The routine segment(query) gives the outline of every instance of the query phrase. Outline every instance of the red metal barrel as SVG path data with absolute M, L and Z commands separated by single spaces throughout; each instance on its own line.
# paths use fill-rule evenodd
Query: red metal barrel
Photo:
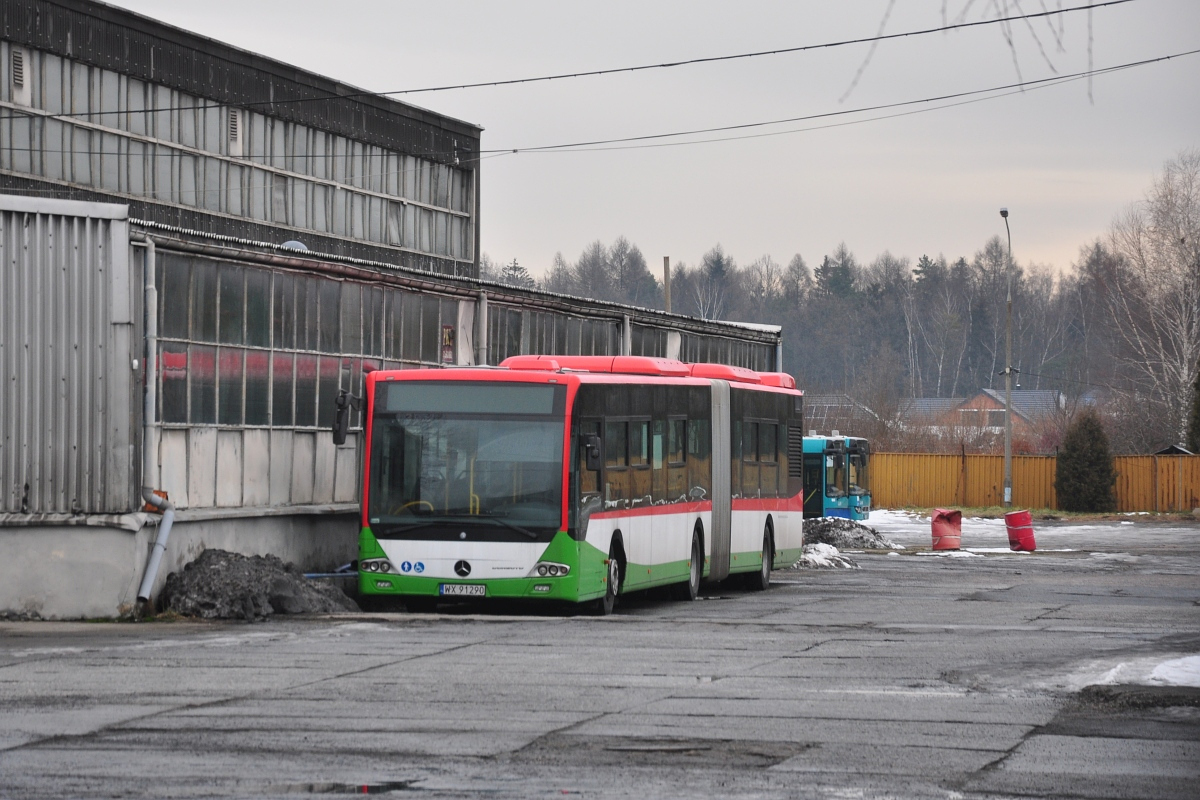
M 1008 536 L 1010 549 L 1014 551 L 1034 551 L 1036 547 L 1031 514 L 1027 509 L 1005 513 L 1005 520 Z
M 931 521 L 933 550 L 959 550 L 961 542 L 961 511 L 956 509 L 948 509 L 938 508 L 933 510 Z

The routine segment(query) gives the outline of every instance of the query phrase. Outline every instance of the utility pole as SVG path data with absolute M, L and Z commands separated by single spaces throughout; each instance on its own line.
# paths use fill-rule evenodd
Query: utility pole
M 1008 208 L 1001 208 L 1000 213 L 1005 222 L 1008 239 L 1007 258 L 1007 289 L 1006 332 L 1005 385 L 1005 420 L 1004 443 L 1004 507 L 1008 508 L 1012 506 L 1012 404 L 1011 400 L 1012 374 L 1011 330 L 1012 326 L 1012 262 L 1011 233 L 1008 221 Z
M 666 312 L 671 312 L 671 300 L 670 271 L 669 256 L 663 256 L 664 280 L 664 303 Z

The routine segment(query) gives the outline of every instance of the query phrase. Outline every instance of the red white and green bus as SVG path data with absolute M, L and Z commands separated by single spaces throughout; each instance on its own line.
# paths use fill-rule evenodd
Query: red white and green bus
M 530 598 L 592 604 L 597 613 L 610 614 L 618 595 L 669 584 L 681 599 L 695 599 L 702 582 L 739 576 L 753 589 L 766 589 L 773 569 L 793 563 L 802 553 L 802 395 L 789 375 L 647 357 L 623 356 L 520 356 L 493 367 L 371 372 L 366 378 L 364 477 L 358 570 L 360 595 L 403 598 L 412 609 L 430 609 L 440 600 L 472 598 Z M 348 415 L 342 410 L 335 433 L 344 439 Z

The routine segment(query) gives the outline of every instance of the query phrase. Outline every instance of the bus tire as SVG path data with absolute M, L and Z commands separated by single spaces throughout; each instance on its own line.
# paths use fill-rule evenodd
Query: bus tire
M 763 591 L 769 588 L 774 552 L 772 531 L 769 523 L 764 530 L 762 561 L 760 570 L 747 576 L 748 586 L 751 591 Z
M 689 577 L 687 581 L 675 585 L 675 596 L 678 600 L 688 602 L 696 600 L 699 592 L 703 567 L 703 550 L 698 528 L 693 534 L 690 554 Z
M 614 535 L 606 565 L 607 575 L 606 579 L 605 596 L 595 601 L 593 609 L 597 616 L 607 616 L 613 613 L 620 590 L 622 576 L 624 572 L 623 549 L 619 538 Z

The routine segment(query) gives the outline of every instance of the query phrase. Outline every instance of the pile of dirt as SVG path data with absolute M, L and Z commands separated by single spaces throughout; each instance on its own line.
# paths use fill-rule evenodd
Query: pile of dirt
M 182 615 L 213 619 L 264 619 L 272 614 L 292 614 L 354 612 L 360 609 L 340 588 L 324 581 L 307 579 L 295 566 L 271 555 L 249 557 L 217 549 L 208 549 L 178 572 L 168 575 L 162 595 L 163 608 Z
M 886 549 L 899 550 L 904 548 L 880 535 L 875 529 L 852 520 L 835 517 L 820 517 L 804 519 L 804 544 L 827 544 L 840 549 Z
M 792 566 L 796 568 L 825 569 L 856 569 L 860 568 L 856 562 L 840 553 L 835 546 L 823 543 L 804 544 L 801 558 Z

